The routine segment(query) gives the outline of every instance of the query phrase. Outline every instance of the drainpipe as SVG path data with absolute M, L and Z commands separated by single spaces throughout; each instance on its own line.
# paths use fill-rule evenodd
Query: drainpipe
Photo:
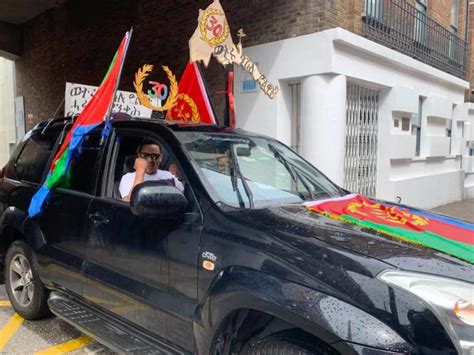
M 471 84 L 472 79 L 473 78 L 468 76 L 472 73 L 472 71 L 471 65 L 467 62 L 472 58 L 468 58 L 468 54 L 469 46 L 473 43 L 469 44 L 468 39 L 468 33 L 469 25 L 468 27 L 469 22 L 470 2 L 472 0 L 466 0 L 466 4 L 465 25 L 465 38 L 466 50 L 464 54 L 465 68 L 469 68 L 471 73 L 467 73 L 468 78 L 466 78 Z M 468 98 L 469 96 L 469 101 L 471 101 L 471 87 L 469 90 Z M 472 56 L 472 52 L 471 50 L 471 54 Z
M 469 12 L 469 6 L 470 0 L 466 0 L 466 7 L 465 24 L 465 40 L 466 44 L 468 43 L 467 40 L 468 34 Z

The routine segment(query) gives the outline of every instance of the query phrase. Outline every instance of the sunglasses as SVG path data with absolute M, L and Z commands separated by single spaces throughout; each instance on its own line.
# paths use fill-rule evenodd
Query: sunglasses
M 147 160 L 149 158 L 154 161 L 158 160 L 160 158 L 161 154 L 147 153 L 139 152 L 138 154 L 140 158 Z

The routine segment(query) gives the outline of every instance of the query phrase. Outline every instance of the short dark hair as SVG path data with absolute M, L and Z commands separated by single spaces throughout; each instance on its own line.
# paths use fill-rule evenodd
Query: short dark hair
M 137 149 L 137 153 L 141 152 L 141 150 L 144 145 L 156 145 L 160 147 L 160 152 L 161 150 L 161 146 L 157 141 L 150 138 L 144 138 L 140 143 Z

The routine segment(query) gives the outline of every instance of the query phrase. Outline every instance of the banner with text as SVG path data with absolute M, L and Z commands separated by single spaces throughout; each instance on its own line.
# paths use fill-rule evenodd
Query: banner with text
M 79 114 L 93 95 L 97 87 L 93 86 L 66 82 L 65 99 L 65 116 L 71 116 Z M 125 91 L 117 91 L 112 112 L 119 112 L 126 113 L 134 117 L 150 118 L 153 111 L 140 104 L 136 93 Z

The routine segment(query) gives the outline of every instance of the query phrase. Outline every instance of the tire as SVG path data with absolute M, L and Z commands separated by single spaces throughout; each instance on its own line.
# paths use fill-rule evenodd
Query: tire
M 4 275 L 5 281 L 5 287 L 10 301 L 15 311 L 24 318 L 30 320 L 41 318 L 49 314 L 49 309 L 47 303 L 48 292 L 41 281 L 36 270 L 32 250 L 27 244 L 21 241 L 15 241 L 8 250 L 5 259 L 5 271 Z
M 326 354 L 311 337 L 301 331 L 292 329 L 293 330 L 282 331 L 268 336 L 253 342 L 250 342 L 242 354 L 257 355 L 286 355 L 290 354 L 295 355 L 310 355 Z

